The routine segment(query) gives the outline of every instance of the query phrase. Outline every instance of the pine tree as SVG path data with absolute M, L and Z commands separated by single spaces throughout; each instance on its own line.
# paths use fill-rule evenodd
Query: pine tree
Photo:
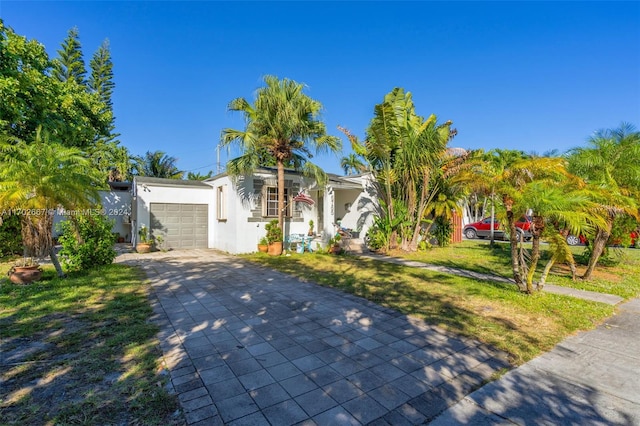
M 94 54 L 90 62 L 91 73 L 88 80 L 88 85 L 91 92 L 97 93 L 104 104 L 112 111 L 112 96 L 115 86 L 113 79 L 113 66 L 108 39 L 105 39 L 102 44 Z
M 75 81 L 80 85 L 84 85 L 86 72 L 82 50 L 77 27 L 73 27 L 68 33 L 67 37 L 62 44 L 62 48 L 58 50 L 59 58 L 54 60 L 54 74 L 61 82 Z

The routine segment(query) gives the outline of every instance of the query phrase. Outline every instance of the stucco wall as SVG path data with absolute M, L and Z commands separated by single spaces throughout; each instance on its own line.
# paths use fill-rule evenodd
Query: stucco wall
M 133 202 L 135 203 L 134 226 L 133 236 L 137 241 L 139 228 L 144 225 L 148 228 L 150 227 L 150 203 L 200 204 L 204 204 L 208 205 L 208 220 L 209 224 L 208 247 L 213 247 L 212 235 L 210 227 L 215 217 L 215 212 L 213 204 L 214 198 L 214 193 L 211 188 L 203 187 L 173 186 L 166 186 L 147 183 L 135 182 L 135 194 Z
M 233 179 L 228 176 L 223 176 L 207 182 L 214 190 L 214 194 L 218 194 L 218 187 L 226 187 L 227 210 L 225 219 L 219 220 L 215 214 L 210 223 L 210 233 L 212 237 L 212 247 L 230 253 L 247 253 L 257 251 L 257 243 L 265 234 L 265 225 L 275 218 L 267 217 L 254 217 L 252 211 L 261 205 L 262 201 L 255 196 L 254 179 L 263 179 L 267 186 L 275 186 L 275 176 L 267 173 L 257 173 L 249 178 L 241 177 Z M 309 228 L 308 221 L 314 219 L 314 227 L 317 231 L 317 207 L 299 204 L 294 207 L 301 212 L 301 218 L 294 220 L 286 219 L 284 230 L 285 235 L 296 233 L 306 234 Z M 310 183 L 298 175 L 287 175 L 286 179 L 295 180 L 299 187 L 305 189 L 309 189 Z M 306 191 L 317 202 L 317 190 Z M 213 213 L 217 212 L 217 195 L 214 195 Z
M 115 222 L 113 228 L 113 232 L 117 233 L 129 243 L 131 236 L 131 227 L 129 223 L 131 215 L 131 193 L 124 190 L 122 191 L 99 191 L 100 202 L 106 215 Z M 57 211 L 54 216 L 53 233 L 56 237 L 60 235 L 59 228 L 59 223 L 67 219 Z

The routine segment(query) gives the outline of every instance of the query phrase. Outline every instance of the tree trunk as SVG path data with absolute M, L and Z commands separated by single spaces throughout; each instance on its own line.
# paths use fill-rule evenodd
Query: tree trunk
M 495 195 L 492 191 L 491 198 L 491 218 L 490 239 L 490 247 L 494 247 L 495 243 L 495 232 L 494 228 L 495 214 L 495 210 L 494 195 Z
M 51 246 L 49 250 L 49 255 L 58 275 L 58 277 L 65 277 L 65 275 L 58 260 L 55 250 L 55 247 Z
M 543 287 L 546 282 L 546 280 L 550 271 L 552 267 L 555 263 L 555 259 L 552 257 L 547 263 L 541 275 L 537 288 L 537 290 L 542 290 Z
M 279 159 L 277 161 L 277 181 L 278 203 L 278 225 L 282 233 L 283 242 L 284 240 L 284 227 L 285 193 L 285 183 L 284 168 L 284 164 L 283 160 Z
M 503 197 L 504 204 L 508 213 L 506 213 L 508 226 L 510 230 L 510 246 L 513 276 L 516 284 L 521 291 L 526 291 L 526 286 L 523 282 L 522 276 L 520 272 L 520 267 L 517 238 L 515 232 L 515 223 L 512 209 L 512 201 L 506 197 Z
M 538 262 L 540 258 L 540 239 L 544 229 L 544 218 L 540 216 L 534 216 L 531 229 L 532 235 L 532 252 L 531 259 L 527 274 L 527 293 L 532 294 L 533 292 L 533 280 Z M 525 235 L 521 235 L 521 239 L 523 239 Z M 514 228 L 515 230 L 515 223 Z
M 527 274 L 527 280 L 526 285 L 527 293 L 532 294 L 534 290 L 533 285 L 533 280 L 538 262 L 540 257 L 540 235 L 535 230 L 533 234 L 532 245 L 532 252 L 531 259 Z
M 607 220 L 606 225 L 606 229 L 599 228 L 596 234 L 593 244 L 591 255 L 589 259 L 588 266 L 582 278 L 585 280 L 589 280 L 592 274 L 601 255 L 606 247 L 606 244 L 609 238 L 613 224 L 613 217 L 610 216 Z

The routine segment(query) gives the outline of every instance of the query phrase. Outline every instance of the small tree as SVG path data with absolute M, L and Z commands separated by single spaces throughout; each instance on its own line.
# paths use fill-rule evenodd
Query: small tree
M 89 208 L 99 199 L 97 191 L 104 182 L 100 173 L 91 167 L 89 161 L 79 149 L 66 147 L 48 140 L 46 135 L 41 135 L 41 129 L 38 129 L 34 142 L 29 144 L 19 140 L 7 138 L 0 142 L 0 208 L 15 212 L 20 216 L 25 256 L 34 257 L 50 256 L 59 276 L 64 275 L 53 248 L 52 233 L 54 211 L 60 207 L 73 212 Z

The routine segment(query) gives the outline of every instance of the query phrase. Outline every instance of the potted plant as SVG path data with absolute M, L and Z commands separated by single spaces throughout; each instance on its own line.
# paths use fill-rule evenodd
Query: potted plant
M 328 252 L 331 254 L 339 254 L 343 251 L 340 245 L 341 238 L 341 234 L 337 234 L 329 240 Z
M 32 258 L 23 258 L 17 262 L 8 272 L 8 276 L 11 282 L 15 284 L 29 284 L 40 279 L 42 275 L 42 270 L 37 262 Z
M 139 239 L 138 243 L 136 245 L 136 251 L 139 253 L 148 253 L 151 251 L 151 247 L 153 240 L 148 229 L 145 225 L 142 225 L 138 231 Z
M 266 233 L 266 238 L 268 242 L 268 254 L 273 255 L 278 255 L 282 254 L 283 242 L 283 238 L 282 231 L 278 224 L 278 220 L 274 219 L 265 225 Z
M 258 251 L 263 253 L 267 253 L 268 251 L 268 247 L 269 243 L 267 238 L 268 237 L 264 236 L 259 240 L 258 245 Z
M 308 236 L 313 236 L 314 234 L 314 222 L 313 220 L 309 220 L 309 225 Z

